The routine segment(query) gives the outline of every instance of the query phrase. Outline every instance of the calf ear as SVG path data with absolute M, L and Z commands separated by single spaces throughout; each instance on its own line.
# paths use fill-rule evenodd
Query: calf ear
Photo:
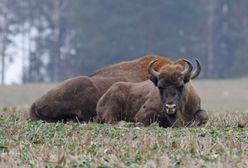
M 157 86 L 158 80 L 157 78 L 149 74 L 148 73 L 148 78 L 153 82 L 155 86 Z

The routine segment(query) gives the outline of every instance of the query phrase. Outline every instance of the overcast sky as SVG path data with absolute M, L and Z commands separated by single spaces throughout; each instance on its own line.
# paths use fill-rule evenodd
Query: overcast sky
M 22 71 L 21 66 L 22 68 L 22 62 L 21 57 L 17 57 L 8 67 L 7 65 L 7 70 L 5 78 L 5 84 L 12 84 L 21 83 Z
M 22 63 L 23 51 L 23 46 L 27 46 L 27 42 L 25 40 L 23 43 L 22 36 L 17 34 L 13 40 L 15 41 L 15 46 L 12 46 L 7 49 L 7 54 L 11 55 L 13 58 L 13 62 L 9 63 L 8 59 L 5 61 L 7 62 L 6 66 L 5 83 L 6 84 L 12 84 L 21 83 L 22 73 L 22 69 L 23 61 Z M 27 49 L 27 47 L 24 48 Z

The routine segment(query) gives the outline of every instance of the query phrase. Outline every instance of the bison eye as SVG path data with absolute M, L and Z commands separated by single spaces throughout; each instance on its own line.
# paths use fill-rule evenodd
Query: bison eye
M 184 89 L 184 85 L 181 85 L 176 88 L 180 91 L 182 91 Z

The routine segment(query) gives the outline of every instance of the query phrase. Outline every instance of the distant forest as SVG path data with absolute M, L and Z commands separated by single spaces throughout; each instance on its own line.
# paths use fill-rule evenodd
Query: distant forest
M 229 0 L 0 0 L 0 54 L 1 80 L 3 84 L 7 66 L 16 59 L 16 55 L 21 56 L 24 62 L 22 69 L 23 73 L 22 82 L 47 82 L 60 81 L 78 75 L 86 75 L 104 66 L 126 60 L 134 59 L 147 54 L 156 54 L 166 56 L 174 60 L 178 58 L 186 58 L 192 61 L 195 57 L 200 60 L 203 66 L 202 78 L 226 78 L 233 77 L 248 76 L 248 0 L 233 1 Z M 9 48 L 14 48 L 18 45 L 22 45 L 22 49 L 17 51 L 19 54 L 9 51 Z

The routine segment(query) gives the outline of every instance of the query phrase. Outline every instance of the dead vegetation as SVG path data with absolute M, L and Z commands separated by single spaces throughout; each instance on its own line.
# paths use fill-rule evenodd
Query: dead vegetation
M 9 167 L 203 167 L 248 167 L 248 117 L 247 113 L 237 112 L 210 112 L 210 121 L 205 127 L 197 128 L 161 128 L 154 124 L 149 127 L 136 127 L 131 123 L 126 123 L 121 126 L 114 126 L 106 124 L 98 124 L 92 123 L 88 124 L 70 123 L 66 124 L 60 123 L 55 123 L 33 122 L 27 119 L 27 107 L 12 107 L 1 109 L 0 124 L 0 166 Z

